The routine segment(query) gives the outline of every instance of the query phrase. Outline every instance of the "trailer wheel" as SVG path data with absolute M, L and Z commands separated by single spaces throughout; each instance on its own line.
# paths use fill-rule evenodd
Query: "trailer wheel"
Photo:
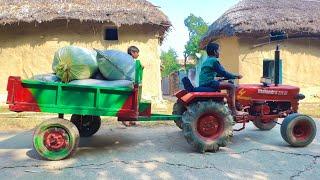
M 173 107 L 173 111 L 172 114 L 175 115 L 183 115 L 183 113 L 187 110 L 182 103 L 178 100 L 174 105 Z M 175 124 L 181 129 L 182 129 L 182 119 L 180 120 L 174 120 Z
M 199 102 L 195 103 L 188 107 L 188 110 L 184 113 L 182 118 L 183 122 L 183 132 L 186 139 L 189 144 L 193 146 L 198 152 L 203 153 L 207 151 L 215 152 L 219 150 L 219 147 L 223 147 L 227 145 L 227 142 L 231 140 L 233 128 L 233 118 L 230 113 L 227 107 L 222 104 L 211 101 L 205 102 Z
M 79 115 L 73 114 L 70 121 L 78 128 L 79 132 L 81 137 L 89 137 L 93 135 L 98 131 L 101 126 L 101 119 L 99 116 L 83 115 Z
M 277 119 L 274 120 L 270 122 L 266 123 L 263 122 L 259 119 L 255 119 L 257 120 L 252 121 L 254 125 L 258 128 L 263 131 L 267 131 L 273 129 L 276 125 L 277 124 L 273 121 L 277 121 Z
M 310 144 L 314 139 L 315 138 L 317 129 L 314 120 L 310 117 L 305 115 L 297 114 L 291 114 L 284 119 L 281 126 L 281 135 L 284 140 L 291 145 L 295 147 L 304 147 Z
M 67 120 L 57 118 L 53 118 L 55 119 L 45 121 L 38 126 L 35 130 L 33 138 L 33 144 L 34 148 L 42 158 L 49 160 L 59 160 L 64 159 L 71 156 L 75 153 L 79 143 L 79 133 L 75 125 Z

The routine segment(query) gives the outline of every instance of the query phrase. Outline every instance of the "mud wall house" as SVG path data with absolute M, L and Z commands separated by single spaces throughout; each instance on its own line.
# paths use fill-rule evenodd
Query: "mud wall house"
M 140 59 L 144 67 L 143 92 L 143 96 L 149 99 L 158 100 L 162 98 L 161 87 L 160 62 L 160 56 L 159 47 L 166 33 L 170 26 L 167 16 L 156 7 L 147 1 L 143 0 L 85 0 L 81 1 L 75 0 L 64 1 L 58 0 L 47 0 L 37 1 L 33 0 L 7 1 L 2 0 L 0 4 L 0 63 L 1 67 L 0 74 L 0 93 L 6 93 L 7 77 L 11 75 L 20 76 L 23 78 L 29 78 L 37 74 L 48 73 L 52 72 L 51 66 L 55 51 L 59 48 L 68 45 L 74 45 L 87 48 L 106 49 L 118 49 L 126 52 L 128 47 L 132 44 L 140 48 Z
M 243 0 L 226 12 L 209 27 L 209 30 L 202 40 L 201 45 L 203 48 L 209 42 L 218 42 L 221 46 L 221 63 L 230 71 L 244 75 L 244 78 L 240 80 L 240 83 L 258 83 L 263 72 L 263 59 L 274 59 L 274 51 L 277 43 L 269 43 L 269 35 L 271 32 L 282 31 L 287 33 L 289 39 L 280 43 L 282 64 L 283 68 L 282 80 L 284 84 L 295 85 L 301 87 L 302 92 L 307 95 L 306 101 L 320 101 L 316 98 L 320 93 L 320 78 L 319 74 L 320 64 L 320 2 L 307 0 Z

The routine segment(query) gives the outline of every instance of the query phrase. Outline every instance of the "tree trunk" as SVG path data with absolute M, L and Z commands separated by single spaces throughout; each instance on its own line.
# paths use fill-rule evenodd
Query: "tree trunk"
M 187 69 L 187 62 L 188 56 L 185 55 L 184 58 L 184 67 L 186 71 Z

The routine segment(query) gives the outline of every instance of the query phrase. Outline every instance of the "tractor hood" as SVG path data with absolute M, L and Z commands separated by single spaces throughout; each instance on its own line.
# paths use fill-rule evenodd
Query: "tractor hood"
M 292 86 L 286 85 L 277 85 L 279 86 L 272 85 L 268 86 L 264 86 L 260 84 L 243 84 L 238 86 L 237 93 L 237 99 L 249 100 L 274 101 L 286 101 L 296 99 L 297 95 L 298 95 L 300 90 L 299 87 Z

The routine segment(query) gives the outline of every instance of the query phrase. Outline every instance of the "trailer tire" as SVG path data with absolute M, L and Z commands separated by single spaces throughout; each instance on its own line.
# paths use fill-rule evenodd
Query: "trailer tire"
M 194 103 L 188 107 L 188 110 L 184 113 L 182 118 L 183 122 L 183 132 L 184 136 L 189 144 L 196 150 L 201 153 L 203 153 L 207 151 L 214 152 L 218 151 L 220 147 L 225 147 L 231 139 L 233 131 L 233 126 L 234 122 L 232 117 L 228 108 L 222 104 L 212 101 L 205 101 L 203 102 L 198 102 Z
M 101 119 L 99 116 L 83 115 L 79 115 L 73 114 L 70 121 L 77 127 L 81 137 L 90 137 L 93 135 L 100 129 L 101 125 Z
M 174 105 L 173 107 L 173 111 L 172 114 L 175 115 L 183 115 L 183 113 L 187 110 L 182 103 L 181 101 L 180 103 L 179 99 Z M 182 126 L 182 119 L 180 120 L 174 120 L 174 121 L 178 128 L 179 127 L 180 129 L 184 128 Z
M 259 119 L 255 119 L 257 120 L 252 121 L 255 126 L 256 127 L 261 130 L 264 131 L 268 131 L 272 129 L 277 125 L 275 124 L 277 123 L 273 122 L 278 120 L 276 119 L 273 121 L 266 123 L 263 122 Z
M 55 119 L 48 120 L 43 122 L 35 129 L 33 137 L 33 147 L 41 157 L 47 160 L 53 160 L 51 161 L 61 160 L 71 156 L 75 153 L 79 143 L 79 134 L 78 130 L 75 125 L 68 121 L 64 119 L 54 118 Z
M 317 129 L 314 121 L 311 117 L 307 116 L 296 113 L 288 116 L 283 120 L 281 127 L 281 135 L 284 140 L 292 146 L 295 147 L 304 147 L 310 144 L 314 139 L 315 138 Z

